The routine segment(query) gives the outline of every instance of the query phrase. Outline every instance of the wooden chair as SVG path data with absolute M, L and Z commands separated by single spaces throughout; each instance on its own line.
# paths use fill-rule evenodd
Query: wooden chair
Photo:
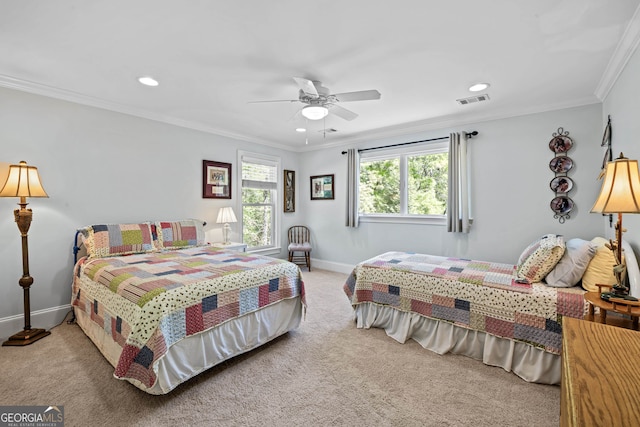
M 288 239 L 289 243 L 288 248 L 288 260 L 291 262 L 302 265 L 306 265 L 309 271 L 311 271 L 310 253 L 312 249 L 310 241 L 310 230 L 305 226 L 293 226 L 288 229 Z M 302 252 L 302 255 L 298 254 Z

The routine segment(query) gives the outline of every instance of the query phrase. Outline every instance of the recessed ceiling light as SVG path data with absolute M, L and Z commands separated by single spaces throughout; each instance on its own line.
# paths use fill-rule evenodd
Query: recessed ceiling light
M 300 132 L 301 133 L 306 132 L 306 129 L 304 128 L 296 128 L 296 130 L 295 128 L 296 132 Z
M 486 89 L 491 85 L 487 83 L 477 83 L 469 87 L 469 91 L 475 92 L 482 91 Z
M 152 86 L 154 87 L 159 85 L 159 82 L 155 79 L 152 77 L 148 76 L 145 76 L 138 78 L 138 80 L 141 84 L 148 86 Z

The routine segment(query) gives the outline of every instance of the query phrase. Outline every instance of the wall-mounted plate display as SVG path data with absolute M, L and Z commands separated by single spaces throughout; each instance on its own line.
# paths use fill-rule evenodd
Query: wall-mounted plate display
M 549 143 L 549 147 L 551 151 L 555 152 L 556 154 L 560 153 L 564 153 L 570 150 L 573 145 L 573 141 L 570 137 L 563 135 L 558 135 L 551 139 Z
M 611 117 L 609 114 L 608 118 L 607 125 L 606 125 L 602 140 L 601 146 L 605 147 L 610 147 L 611 145 L 611 138 L 612 130 L 611 121 Z
M 573 186 L 573 180 L 566 176 L 558 176 L 551 180 L 550 185 L 551 190 L 556 193 L 567 193 L 572 190 Z
M 551 209 L 557 214 L 564 215 L 568 214 L 574 207 L 574 202 L 569 197 L 565 196 L 558 196 L 553 199 L 550 203 Z
M 549 166 L 552 171 L 556 173 L 566 173 L 573 167 L 573 163 L 572 159 L 566 156 L 556 156 L 550 161 Z

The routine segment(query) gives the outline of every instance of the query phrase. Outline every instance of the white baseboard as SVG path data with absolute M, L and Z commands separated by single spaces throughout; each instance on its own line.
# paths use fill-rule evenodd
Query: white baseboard
M 317 268 L 341 273 L 350 274 L 356 265 L 354 265 L 339 263 L 312 258 L 311 261 L 312 268 Z
M 71 309 L 71 306 L 68 304 L 63 306 L 53 307 L 41 310 L 31 312 L 30 318 L 31 328 L 49 329 L 57 325 L 62 322 Z M 3 341 L 14 334 L 23 330 L 24 328 L 24 314 L 2 318 L 0 320 L 0 339 Z

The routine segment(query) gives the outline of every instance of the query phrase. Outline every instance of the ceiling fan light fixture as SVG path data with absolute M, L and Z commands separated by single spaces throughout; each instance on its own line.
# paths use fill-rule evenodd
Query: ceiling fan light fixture
M 328 115 L 328 110 L 325 106 L 315 105 L 308 105 L 303 108 L 301 112 L 304 117 L 310 120 L 320 120 Z
M 488 83 L 477 83 L 469 87 L 469 91 L 474 92 L 482 91 L 488 88 L 491 85 Z

